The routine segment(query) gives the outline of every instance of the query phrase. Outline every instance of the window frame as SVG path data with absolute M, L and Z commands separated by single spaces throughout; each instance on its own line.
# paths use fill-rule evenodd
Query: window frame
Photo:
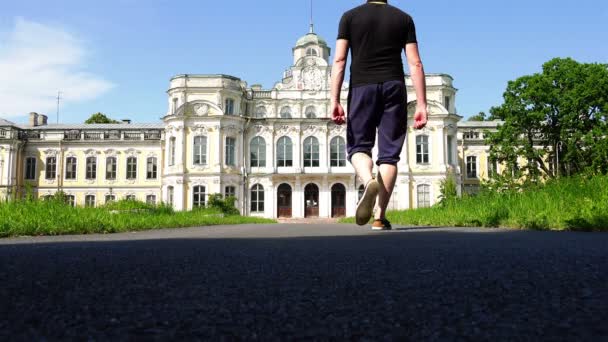
M 252 186 L 250 190 L 250 213 L 265 213 L 265 191 L 263 185 L 257 183 Z
M 48 156 L 46 157 L 45 170 L 45 179 L 49 180 L 56 179 L 57 177 L 57 157 L 55 156 Z
M 429 135 L 424 134 L 416 135 L 416 164 L 421 165 L 426 165 L 430 164 L 431 159 L 430 158 L 430 142 Z
M 344 138 L 340 136 L 336 136 L 331 139 L 330 144 L 330 167 L 346 167 L 347 163 L 346 154 L 346 143 Z M 333 150 L 336 149 L 336 151 Z M 336 158 L 333 157 L 336 156 Z
M 110 156 L 106 157 L 106 180 L 117 180 L 118 162 L 117 157 L 113 156 Z M 111 163 L 109 162 L 112 161 Z
M 431 206 L 431 186 L 428 184 L 419 184 L 416 186 L 417 202 L 417 208 L 430 208 Z M 422 188 L 425 191 L 421 191 Z
M 126 160 L 126 179 L 129 180 L 137 180 L 137 176 L 138 158 L 134 156 L 128 156 Z M 131 161 L 135 161 L 132 164 Z
M 158 179 L 158 158 L 154 156 L 151 156 L 147 158 L 146 163 L 146 179 L 150 180 L 154 180 Z
M 320 144 L 319 139 L 313 136 L 309 136 L 303 140 L 303 150 L 302 154 L 303 158 L 303 167 L 320 167 Z M 308 158 L 306 157 L 308 153 Z
M 197 185 L 192 188 L 192 208 L 205 208 L 207 203 L 206 198 L 206 186 L 202 185 Z
M 291 138 L 287 136 L 281 136 L 277 141 L 277 154 L 276 152 L 277 167 L 293 167 L 293 142 Z
M 225 156 L 224 161 L 226 166 L 235 167 L 237 166 L 236 157 L 236 151 L 237 139 L 234 137 L 225 137 L 225 149 L 224 147 Z M 233 142 L 231 143 L 233 144 L 229 144 L 229 141 Z
M 249 146 L 250 150 L 250 167 L 266 167 L 266 143 L 265 139 L 261 136 L 256 136 L 251 139 Z M 254 157 L 255 154 L 255 159 Z
M 88 156 L 85 160 L 85 179 L 88 180 L 96 180 L 97 178 L 97 157 L 92 156 Z
M 478 174 L 477 167 L 478 167 L 477 156 L 466 156 L 465 158 L 466 178 L 469 179 L 476 179 L 478 178 Z M 471 168 L 470 164 L 474 164 L 474 168 Z M 473 163 L 470 162 L 471 159 Z
M 208 161 L 207 160 L 208 154 L 207 156 L 208 144 L 208 137 L 205 135 L 198 135 L 193 138 L 193 165 L 198 166 L 202 166 L 207 165 Z M 198 158 L 198 163 L 197 161 Z
M 72 156 L 67 156 L 69 157 L 66 157 L 65 179 L 68 180 L 76 180 L 77 178 L 77 171 L 78 161 L 76 157 Z
M 90 208 L 92 208 L 96 206 L 96 196 L 94 195 L 85 195 L 85 207 Z M 92 198 L 92 202 L 91 204 L 89 200 Z
M 35 157 L 31 157 L 31 156 L 25 158 L 25 165 L 24 180 L 36 180 L 37 158 Z

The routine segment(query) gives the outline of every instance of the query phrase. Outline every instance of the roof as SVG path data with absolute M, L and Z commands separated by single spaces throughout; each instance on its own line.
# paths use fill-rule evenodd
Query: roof
M 174 79 L 187 77 L 190 78 L 223 78 L 230 79 L 236 81 L 241 81 L 241 79 L 237 77 L 229 75 L 223 74 L 180 74 L 172 77 L 170 80 L 174 80 Z
M 0 126 L 15 126 L 16 124 L 10 121 L 0 118 Z
M 481 128 L 495 128 L 499 125 L 504 123 L 504 121 L 498 120 L 495 120 L 491 121 L 462 121 L 458 122 L 458 127 Z
M 165 127 L 164 123 L 159 122 L 157 123 L 135 123 L 129 124 L 125 123 L 111 124 L 51 124 L 39 126 L 22 125 L 18 126 L 23 129 L 40 130 L 88 130 L 86 129 L 95 130 L 130 130 L 153 129 L 164 129 Z
M 327 45 L 326 41 L 315 33 L 309 33 L 299 39 L 296 43 L 296 48 L 299 47 L 309 44 L 315 44 L 319 45 L 328 46 Z

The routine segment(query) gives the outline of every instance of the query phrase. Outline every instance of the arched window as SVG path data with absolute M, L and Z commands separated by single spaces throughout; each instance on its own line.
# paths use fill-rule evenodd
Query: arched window
M 157 162 L 157 158 L 155 157 L 150 157 L 148 158 L 147 159 L 147 167 L 146 178 L 149 179 L 157 179 L 157 168 L 158 170 Z
M 259 213 L 264 212 L 264 189 L 262 185 L 258 184 L 255 184 L 251 189 L 251 212 L 254 213 Z
M 303 152 L 304 160 L 304 167 L 319 167 L 319 143 L 317 138 L 312 136 L 304 139 L 304 154 Z
M 420 135 L 416 137 L 416 160 L 417 164 L 428 164 L 429 162 L 429 140 L 427 135 Z
M 266 167 L 266 145 L 265 141 L 262 137 L 258 136 L 252 139 L 250 143 L 250 167 Z
M 316 109 L 313 105 L 306 107 L 305 112 L 305 117 L 310 119 L 311 118 L 316 118 Z
M 277 167 L 293 167 L 293 148 L 291 138 L 284 136 L 279 139 L 277 143 Z
M 292 118 L 292 112 L 290 107 L 288 106 L 284 106 L 283 108 L 282 106 L 280 113 L 280 117 L 284 119 L 288 119 Z
M 65 198 L 66 203 L 70 206 L 73 207 L 75 207 L 75 196 L 73 195 L 66 195 Z
M 258 106 L 255 110 L 254 117 L 258 118 L 262 118 L 266 117 L 267 113 L 266 107 L 264 106 Z
M 77 159 L 74 157 L 69 157 L 67 158 L 66 159 L 66 166 L 65 179 L 71 180 L 75 180 L 77 176 Z
M 206 190 L 205 186 L 195 186 L 193 189 L 193 207 L 195 208 L 204 207 L 206 204 Z
M 117 161 L 116 157 L 107 157 L 106 160 L 106 179 L 109 180 L 115 180 L 117 175 Z
M 425 208 L 430 207 L 430 185 L 423 184 L 417 186 L 417 207 L 420 208 Z
M 193 165 L 207 165 L 207 136 L 194 136 L 193 157 Z
M 126 178 L 129 180 L 133 180 L 137 178 L 137 158 L 135 157 L 128 157 L 127 160 L 127 171 Z
M 235 103 L 234 99 L 228 98 L 225 101 L 225 114 L 230 115 L 234 115 L 234 103 Z
M 90 156 L 92 157 L 87 157 L 86 162 L 86 179 L 91 180 L 92 180 L 96 179 L 97 163 L 97 159 L 98 158 Z
M 345 150 L 346 145 L 344 139 L 344 138 L 338 136 L 332 139 L 330 145 L 330 167 L 346 167 L 346 148 Z
M 314 57 L 318 56 L 318 53 L 316 49 L 312 48 L 308 48 L 306 51 L 306 56 L 316 56 Z

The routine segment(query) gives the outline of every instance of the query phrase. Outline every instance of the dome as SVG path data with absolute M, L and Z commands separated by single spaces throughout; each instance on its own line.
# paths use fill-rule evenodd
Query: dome
M 304 46 L 310 44 L 314 44 L 327 47 L 327 44 L 325 40 L 316 34 L 314 33 L 309 33 L 299 39 L 298 40 L 296 44 L 296 48 Z

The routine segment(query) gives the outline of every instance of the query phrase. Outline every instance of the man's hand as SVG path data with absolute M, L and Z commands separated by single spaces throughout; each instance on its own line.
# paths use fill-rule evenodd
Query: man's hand
M 428 112 L 426 106 L 417 106 L 417 107 L 414 118 L 415 120 L 414 124 L 414 128 L 419 130 L 424 128 L 427 124 L 428 116 Z
M 342 106 L 339 102 L 333 102 L 332 105 L 332 121 L 337 125 L 343 125 L 346 121 L 345 114 L 344 110 Z

